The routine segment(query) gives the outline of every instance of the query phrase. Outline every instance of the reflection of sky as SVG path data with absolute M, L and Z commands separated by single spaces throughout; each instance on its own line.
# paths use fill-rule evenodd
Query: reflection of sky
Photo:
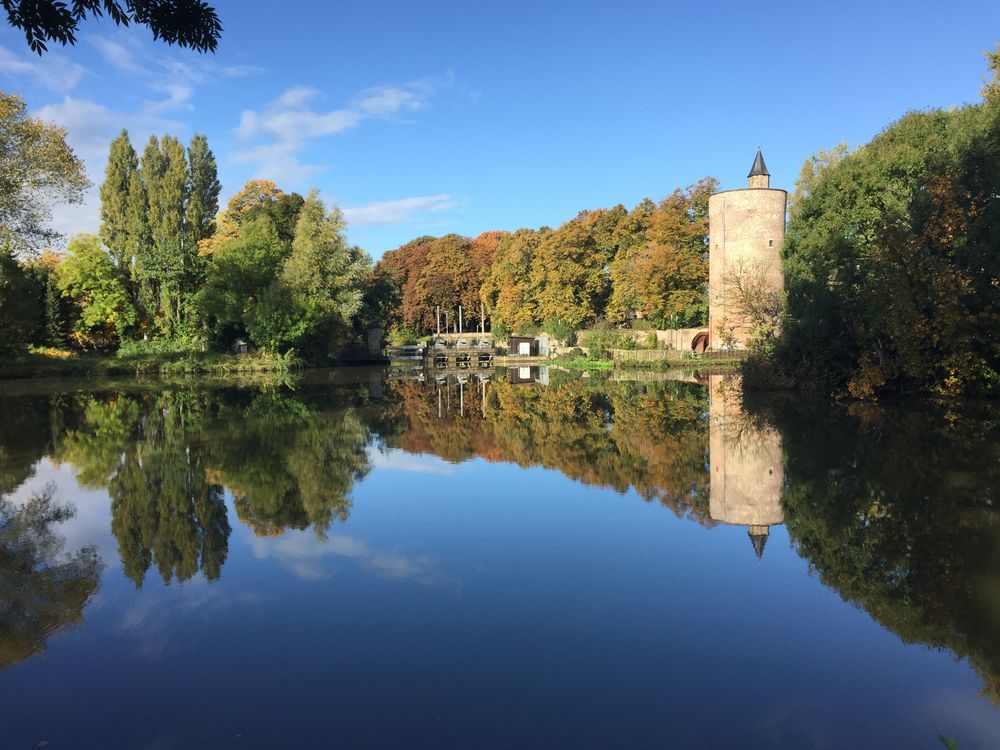
M 434 457 L 372 450 L 372 471 L 354 487 L 351 517 L 319 536 L 313 528 L 260 538 L 238 520 L 229 501 L 229 552 L 219 580 L 164 584 L 153 565 L 139 591 L 121 574 L 106 492 L 78 490 L 70 467 L 40 463 L 35 477 L 16 493 L 17 502 L 52 481 L 56 500 L 74 502 L 78 514 L 61 526 L 69 551 L 95 544 L 107 566 L 100 593 L 86 611 L 86 625 L 52 636 L 44 655 L 0 673 L 0 698 L 15 721 L 9 737 L 14 746 L 87 747 L 225 747 L 403 745 L 425 732 L 439 746 L 643 746 L 643 738 L 662 737 L 666 747 L 933 747 L 937 734 L 959 736 L 963 749 L 987 746 L 1000 732 L 997 710 L 976 695 L 980 683 L 969 667 L 946 653 L 906 644 L 821 584 L 792 549 L 784 527 L 773 527 L 764 558 L 758 561 L 742 526 L 701 527 L 635 495 L 576 484 L 554 471 L 472 460 L 452 465 Z M 98 721 L 110 709 L 128 721 Z
M 446 475 L 454 475 L 454 468 L 452 464 L 432 455 L 424 454 L 416 455 L 397 449 L 380 449 L 374 446 L 368 449 L 368 457 L 372 468 L 387 471 L 396 471 L 416 473 L 428 473 Z
M 247 543 L 257 559 L 263 560 L 272 559 L 304 580 L 323 580 L 334 574 L 327 562 L 342 559 L 352 560 L 376 574 L 389 579 L 407 579 L 423 583 L 431 583 L 438 579 L 431 561 L 423 556 L 410 556 L 392 551 L 373 549 L 363 540 L 340 534 L 331 534 L 325 538 L 320 538 L 311 530 L 289 530 L 277 537 L 256 537 L 246 529 Z

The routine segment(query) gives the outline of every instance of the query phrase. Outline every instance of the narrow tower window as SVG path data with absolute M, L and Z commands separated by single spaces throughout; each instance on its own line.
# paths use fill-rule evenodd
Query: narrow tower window
M 772 239 L 768 241 L 768 247 L 773 247 L 774 245 L 774 240 Z

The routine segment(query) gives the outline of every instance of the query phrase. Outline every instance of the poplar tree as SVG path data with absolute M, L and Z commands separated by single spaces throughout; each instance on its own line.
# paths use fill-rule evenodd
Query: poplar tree
M 218 211 L 218 199 L 221 188 L 218 178 L 216 161 L 205 136 L 196 134 L 192 139 L 188 149 L 188 157 L 190 173 L 190 196 L 187 207 L 186 222 L 188 241 L 195 243 L 212 235 L 215 231 L 215 217 Z
M 169 336 L 177 333 L 182 316 L 181 291 L 184 279 L 193 269 L 192 257 L 197 253 L 196 243 L 186 246 L 185 217 L 189 188 L 189 176 L 185 150 L 176 138 L 166 135 L 158 141 L 155 136 L 151 137 L 143 154 L 140 170 L 146 194 L 147 222 L 149 229 L 149 244 L 143 250 L 140 263 L 144 292 L 144 302 L 156 311 L 156 319 L 161 332 Z
M 133 230 L 131 217 L 129 215 L 129 199 L 132 182 L 138 180 L 138 158 L 129 138 L 127 130 L 123 129 L 111 143 L 104 181 L 100 188 L 101 212 L 100 238 L 108 249 L 124 280 L 129 280 L 134 248 L 130 236 Z
M 183 319 L 182 307 L 184 291 L 194 272 L 194 260 L 196 256 L 196 243 L 190 243 L 194 249 L 188 247 L 185 218 L 190 186 L 188 167 L 185 150 L 181 143 L 172 136 L 166 135 L 161 140 L 161 151 L 165 165 L 159 192 L 160 208 L 160 223 L 153 227 L 155 243 L 160 246 L 160 252 L 165 264 L 163 272 L 165 282 L 161 287 L 161 304 L 167 323 L 165 332 L 169 335 L 177 334 Z
M 148 196 L 140 173 L 136 172 L 136 178 L 130 182 L 126 208 L 127 233 L 127 255 L 132 259 L 130 291 L 135 307 L 139 310 L 140 320 L 140 328 L 147 329 L 151 315 L 155 314 L 155 310 L 151 310 L 146 292 L 147 288 L 144 284 L 142 260 L 148 252 L 151 245 L 151 237 L 148 220 Z
M 160 225 L 162 212 L 160 208 L 159 194 L 165 165 L 156 136 L 151 136 L 145 147 L 140 164 L 140 172 L 142 183 L 142 195 L 137 191 L 132 194 L 132 210 L 136 212 L 135 218 L 143 223 L 145 230 L 145 241 L 138 247 L 137 267 L 143 305 L 149 318 L 155 318 L 158 311 L 159 289 L 163 266 L 153 228 Z M 142 204 L 133 202 L 141 198 Z

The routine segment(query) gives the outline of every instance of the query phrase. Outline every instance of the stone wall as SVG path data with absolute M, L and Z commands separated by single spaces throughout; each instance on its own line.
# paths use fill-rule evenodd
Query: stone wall
M 637 345 L 645 347 L 650 333 L 655 332 L 658 348 L 673 349 L 683 352 L 691 351 L 691 347 L 693 340 L 697 334 L 709 330 L 705 327 L 694 328 L 646 330 L 637 330 L 621 329 L 616 332 L 630 336 Z M 575 332 L 578 344 L 582 346 L 582 341 L 587 334 L 595 331 L 584 329 Z

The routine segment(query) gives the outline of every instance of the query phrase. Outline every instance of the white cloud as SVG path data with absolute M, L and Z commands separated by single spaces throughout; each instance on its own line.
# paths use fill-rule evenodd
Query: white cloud
M 410 197 L 394 200 L 379 201 L 356 207 L 347 208 L 342 211 L 346 221 L 352 225 L 381 225 L 410 223 L 416 215 L 423 213 L 437 213 L 454 208 L 456 204 L 452 197 L 447 192 L 435 195 Z
M 294 108 L 303 106 L 310 101 L 316 98 L 320 92 L 316 89 L 302 86 L 298 86 L 287 90 L 274 101 L 272 105 L 281 108 Z
M 237 152 L 231 158 L 232 162 L 238 164 L 253 164 L 257 176 L 271 180 L 283 185 L 303 185 L 314 175 L 323 169 L 319 166 L 303 164 L 296 158 L 297 144 L 284 141 L 277 142 L 257 145 Z
M 94 45 L 105 60 L 123 72 L 131 74 L 139 74 L 144 72 L 143 67 L 138 63 L 137 58 L 140 53 L 138 48 L 134 46 L 130 50 L 122 44 L 105 37 L 89 37 L 90 42 Z
M 441 82 L 432 78 L 424 78 L 398 86 L 380 86 L 365 90 L 347 106 L 324 111 L 314 107 L 323 95 L 318 89 L 302 86 L 291 87 L 260 110 L 244 110 L 233 134 L 246 145 L 232 156 L 235 163 L 253 164 L 259 175 L 287 184 L 298 185 L 323 168 L 318 165 L 303 164 L 298 156 L 310 140 L 331 136 L 359 127 L 367 119 L 388 119 L 427 108 L 430 97 Z
M 370 90 L 358 103 L 358 109 L 368 115 L 375 117 L 385 117 L 406 110 L 417 110 L 425 108 L 427 104 L 422 95 L 410 90 L 393 87 L 378 87 Z
M 165 52 L 160 48 L 155 54 L 133 37 L 122 35 L 117 40 L 106 37 L 93 37 L 90 41 L 107 63 L 122 73 L 140 80 L 149 90 L 160 94 L 160 99 L 145 101 L 143 109 L 146 113 L 155 115 L 174 110 L 189 110 L 193 108 L 190 101 L 197 86 L 222 79 L 248 76 L 267 72 L 263 68 L 242 64 L 224 65 L 209 57 L 180 57 L 184 52 Z
M 30 77 L 45 88 L 60 94 L 72 91 L 86 72 L 82 66 L 69 60 L 61 55 L 49 53 L 43 58 L 31 57 L 27 53 L 20 55 L 0 46 L 0 74 L 19 78 Z

